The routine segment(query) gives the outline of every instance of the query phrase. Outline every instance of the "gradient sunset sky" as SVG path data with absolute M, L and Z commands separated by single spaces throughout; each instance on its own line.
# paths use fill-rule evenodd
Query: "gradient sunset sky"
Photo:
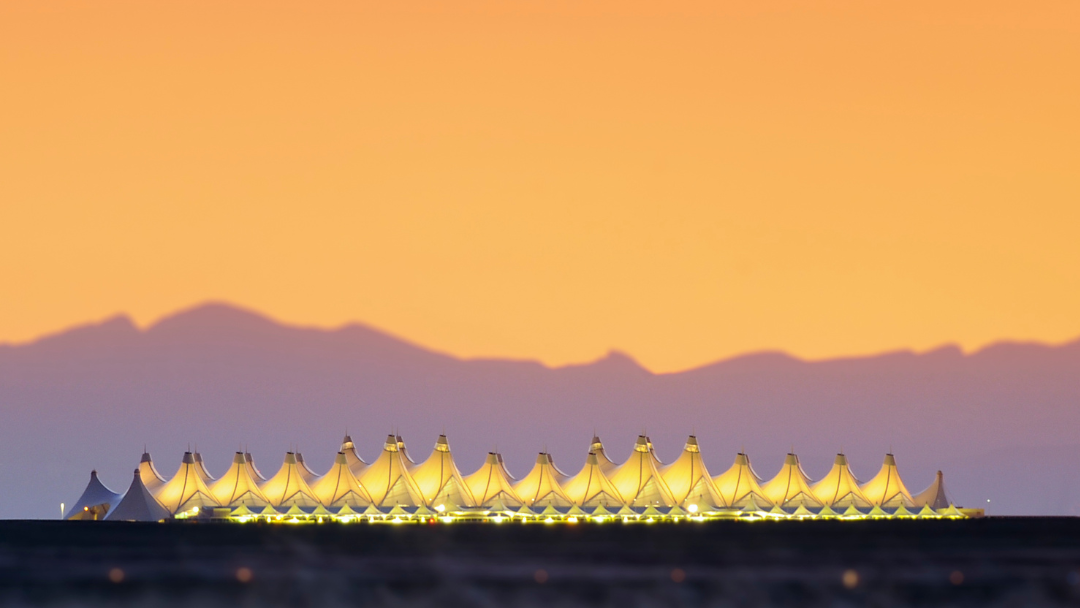
M 454 355 L 536 358 L 553 365 L 595 359 L 611 347 L 626 351 L 655 371 L 679 370 L 747 351 L 779 349 L 813 359 L 956 342 L 970 349 L 998 339 L 1068 340 L 1080 336 L 1080 1 L 855 2 L 415 1 L 349 2 L 197 1 L 162 3 L 91 1 L 0 2 L 0 342 L 17 342 L 124 311 L 141 324 L 206 300 L 232 301 L 289 322 L 328 327 L 359 320 Z

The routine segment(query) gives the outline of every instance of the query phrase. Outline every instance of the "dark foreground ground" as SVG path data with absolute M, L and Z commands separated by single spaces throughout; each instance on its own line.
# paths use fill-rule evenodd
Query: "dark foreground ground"
M 1080 606 L 1080 518 L 990 518 L 965 521 L 827 521 L 626 525 L 439 525 L 435 526 L 341 525 L 133 524 L 94 522 L 0 522 L 0 604 L 19 606 L 415 606 L 608 606 L 612 607 L 783 606 Z

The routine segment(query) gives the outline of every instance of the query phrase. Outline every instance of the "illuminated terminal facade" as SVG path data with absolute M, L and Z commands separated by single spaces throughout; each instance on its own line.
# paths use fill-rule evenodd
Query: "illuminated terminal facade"
M 250 453 L 237 452 L 229 469 L 218 479 L 209 474 L 198 451 L 185 453 L 178 471 L 170 480 L 159 474 L 148 452 L 144 453 L 128 490 L 122 495 L 105 488 L 94 471 L 83 495 L 65 514 L 66 519 L 133 521 L 206 520 L 283 522 L 450 523 L 455 521 L 541 523 L 647 523 L 715 520 L 964 518 L 982 516 L 982 510 L 957 508 L 947 498 L 941 472 L 925 491 L 912 495 L 900 478 L 893 454 L 887 454 L 878 475 L 863 484 L 853 475 L 845 455 L 838 454 L 830 471 L 816 483 L 806 475 L 796 454 L 788 454 L 779 473 L 767 482 L 756 474 L 747 455 L 740 452 L 729 469 L 716 477 L 708 474 L 695 437 L 689 437 L 680 456 L 669 465 L 659 461 L 647 436 L 639 436 L 629 459 L 619 465 L 609 458 L 599 437 L 594 437 L 583 468 L 573 476 L 561 471 L 548 453 L 540 453 L 532 470 L 520 480 L 510 475 L 499 453 L 489 453 L 480 469 L 465 477 L 456 466 L 446 436 L 440 436 L 430 456 L 420 464 L 411 459 L 400 436 L 389 435 L 378 458 L 369 464 L 360 458 L 350 437 L 345 437 L 332 468 L 322 476 L 309 469 L 300 453 L 288 452 L 280 469 L 267 479 L 256 467 Z

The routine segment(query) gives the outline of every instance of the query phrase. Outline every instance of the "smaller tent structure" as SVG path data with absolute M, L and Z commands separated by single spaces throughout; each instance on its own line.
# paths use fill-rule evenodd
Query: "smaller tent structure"
M 246 464 L 252 477 L 261 483 L 266 481 L 266 478 L 261 473 L 255 465 L 253 457 L 249 451 L 245 451 L 244 455 Z
M 362 486 L 348 465 L 348 458 L 344 452 L 338 452 L 334 465 L 328 473 L 318 479 L 312 487 L 313 492 L 322 504 L 329 508 L 348 507 L 357 512 L 372 504 L 371 496 Z
M 890 453 L 885 455 L 882 467 L 877 475 L 861 487 L 863 493 L 874 505 L 887 508 L 906 507 L 910 508 L 914 506 L 913 499 L 899 476 L 894 456 Z
M 634 450 L 626 461 L 612 472 L 609 478 L 629 507 L 664 506 L 674 506 L 676 502 L 660 473 L 656 463 L 658 462 L 649 450 L 649 443 L 646 436 L 640 435 L 636 442 Z
M 796 454 L 789 452 L 779 473 L 762 487 L 766 498 L 774 505 L 785 508 L 796 508 L 802 504 L 810 508 L 821 508 L 824 504 L 815 495 L 811 488 L 810 480 L 803 470 Z
M 951 503 L 947 497 L 944 484 L 942 471 L 938 470 L 934 482 L 924 490 L 918 494 L 912 497 L 914 506 L 918 508 L 926 507 L 935 510 L 948 508 Z
M 703 461 L 696 436 L 690 435 L 685 443 L 684 450 L 673 463 L 660 469 L 661 474 L 677 505 L 695 505 L 699 508 L 726 506 Z
M 308 467 L 301 452 L 296 451 L 297 468 L 301 475 L 309 485 L 315 482 L 320 476 Z
M 521 481 L 514 485 L 514 491 L 522 500 L 524 504 L 535 511 L 547 506 L 568 508 L 573 505 L 573 501 L 566 493 L 561 484 L 562 474 L 556 470 L 549 455 L 544 452 L 540 452 L 533 468 Z
M 200 452 L 194 451 L 193 456 L 197 473 L 200 477 L 207 485 L 211 485 L 216 480 L 207 470 Z
M 600 438 L 596 435 L 594 435 L 590 447 L 590 453 L 596 454 L 600 468 L 606 474 L 608 474 L 615 469 L 618 465 L 610 459 Z
M 424 504 L 423 494 L 411 476 L 407 459 L 401 449 L 404 444 L 394 435 L 389 435 L 378 458 L 366 468 L 359 480 L 361 484 L 369 493 L 376 506 L 381 507 L 406 506 L 419 506 Z
M 510 477 L 497 453 L 489 452 L 481 468 L 464 479 L 475 501 L 476 505 L 480 507 L 519 508 L 523 503 L 522 499 L 518 496 L 513 487 L 514 479 Z
M 719 493 L 724 506 L 741 508 L 747 505 L 751 498 L 755 499 L 757 505 L 766 505 L 770 502 L 760 484 L 759 478 L 753 470 L 749 457 L 744 453 L 738 453 L 732 466 L 725 472 L 713 478 L 714 485 Z
M 252 475 L 245 456 L 243 452 L 236 452 L 232 464 L 226 473 L 209 488 L 214 497 L 222 506 L 233 507 L 245 506 L 251 508 L 259 508 L 267 506 L 270 502 L 260 489 L 258 482 Z
M 278 472 L 271 478 L 261 485 L 260 489 L 274 507 L 286 507 L 313 508 L 320 505 L 319 501 L 301 472 L 298 460 L 294 452 L 287 452 L 282 465 Z
M 367 467 L 368 463 L 361 458 L 356 451 L 354 442 L 349 434 L 345 434 L 339 451 L 345 454 L 350 469 L 355 476 L 359 478 Z
M 454 462 L 446 436 L 440 434 L 429 458 L 412 469 L 411 474 L 416 484 L 420 489 L 426 504 L 434 506 L 442 505 L 452 510 L 475 506 L 476 502 Z
M 197 507 L 201 509 L 220 506 L 207 485 L 198 474 L 193 452 L 185 452 L 180 466 L 177 473 L 155 493 L 155 498 L 174 515 Z
M 114 492 L 105 486 L 99 479 L 96 470 L 92 470 L 88 484 L 79 498 L 68 510 L 64 515 L 64 519 L 101 519 L 121 501 L 122 495 Z
M 166 479 L 157 471 L 153 463 L 151 455 L 148 451 L 144 451 L 141 457 L 139 467 L 141 477 L 145 486 L 151 493 L 156 493 L 166 483 Z
M 614 485 L 608 478 L 603 469 L 599 457 L 596 453 L 590 452 L 587 457 L 585 465 L 580 472 L 566 483 L 564 487 L 566 493 L 576 505 L 583 507 L 598 507 L 611 508 L 616 510 L 625 504 L 625 502 Z
M 840 453 L 835 458 L 833 467 L 824 478 L 812 486 L 813 493 L 820 501 L 836 510 L 850 506 L 860 509 L 869 509 L 873 503 L 863 494 L 858 481 L 850 469 L 848 461 L 844 454 Z
M 160 521 L 171 518 L 171 512 L 154 498 L 141 479 L 141 469 L 135 469 L 133 480 L 123 498 L 112 511 L 106 515 L 106 520 L 113 521 Z

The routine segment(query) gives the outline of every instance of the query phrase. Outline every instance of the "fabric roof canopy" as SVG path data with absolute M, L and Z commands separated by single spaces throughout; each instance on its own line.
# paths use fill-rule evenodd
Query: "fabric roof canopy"
M 312 487 L 313 492 L 322 504 L 327 507 L 340 507 L 345 506 L 361 508 L 372 504 L 371 496 L 352 472 L 348 464 L 348 458 L 344 452 L 339 452 L 335 459 L 335 464 L 327 474 L 319 478 Z
M 693 504 L 699 507 L 704 506 L 720 507 L 725 505 L 703 461 L 696 436 L 690 435 L 687 440 L 683 451 L 675 462 L 660 469 L 664 481 L 668 487 L 676 504 L 681 506 Z
M 111 511 L 107 515 L 105 519 L 112 521 L 159 521 L 171 518 L 171 513 L 167 508 L 157 501 L 141 480 L 141 469 L 135 469 L 132 483 L 119 504 Z
M 411 474 L 416 484 L 420 489 L 426 504 L 433 506 L 443 505 L 447 508 L 474 507 L 476 502 L 454 462 L 446 436 L 440 435 L 429 458 L 412 469 Z
M 355 476 L 359 478 L 367 467 L 368 463 L 361 458 L 356 451 L 354 443 L 350 435 L 346 434 L 343 439 L 340 451 L 345 454 L 350 469 Z
M 612 472 L 609 477 L 621 496 L 626 500 L 629 506 L 674 506 L 676 502 L 658 470 L 655 457 L 649 451 L 649 443 L 645 435 L 640 435 L 637 440 L 634 450 L 626 461 Z
M 389 435 L 382 452 L 374 462 L 368 466 L 359 480 L 377 506 L 416 506 L 425 504 L 422 493 L 411 476 L 407 462 L 401 449 L 403 442 L 399 442 L 395 435 Z
M 613 462 L 607 454 L 603 444 L 599 437 L 594 434 L 590 448 L 590 452 L 596 454 L 600 467 L 607 475 L 619 465 L 617 463 Z
M 515 492 L 528 507 L 543 507 L 547 506 L 560 507 L 571 507 L 574 503 L 566 493 L 561 484 L 562 475 L 555 469 L 548 454 L 541 451 L 537 458 L 536 463 L 530 473 L 514 486 Z
M 155 493 L 166 483 L 166 479 L 157 471 L 153 463 L 151 455 L 148 451 L 144 451 L 140 461 L 139 468 L 142 482 L 151 493 Z
M 820 501 L 834 509 L 843 508 L 850 506 L 858 508 L 872 508 L 872 503 L 863 493 L 857 479 L 850 469 L 846 456 L 841 453 L 836 456 L 833 466 L 828 474 L 821 480 L 812 486 L 813 493 Z
M 921 507 L 928 506 L 932 509 L 941 509 L 949 507 L 951 503 L 946 494 L 942 471 L 937 471 L 934 482 L 924 490 L 918 494 L 912 497 L 913 501 L 915 507 Z
M 259 486 L 263 493 L 273 506 L 278 507 L 284 506 L 311 507 L 317 507 L 320 503 L 301 472 L 295 453 L 287 452 L 281 467 L 275 475 Z
M 306 482 L 310 485 L 316 481 L 320 476 L 308 467 L 301 452 L 296 451 L 297 469 Z
M 479 470 L 463 479 L 469 488 L 477 506 L 484 507 L 491 507 L 497 505 L 516 508 L 523 505 L 523 501 L 513 488 L 513 480 L 504 467 L 497 453 L 488 453 L 484 463 Z
M 216 479 L 210 474 L 206 468 L 201 454 L 197 451 L 192 454 L 195 462 L 196 472 L 207 485 L 211 485 Z
M 713 478 L 714 484 L 718 491 L 725 506 L 742 508 L 748 505 L 752 499 L 757 506 L 771 505 L 771 501 L 767 498 L 756 474 L 753 470 L 748 456 L 744 453 L 739 453 L 736 457 L 734 463 L 727 471 Z
M 80 518 L 92 508 L 96 508 L 95 514 L 99 512 L 104 516 L 116 506 L 122 499 L 122 495 L 114 492 L 105 486 L 99 479 L 96 470 L 92 470 L 88 484 L 79 498 L 68 510 L 64 515 L 65 519 L 76 517 Z
M 270 503 L 261 490 L 258 482 L 252 475 L 243 452 L 236 452 L 232 464 L 227 472 L 209 488 L 214 497 L 222 506 L 235 507 L 243 505 L 250 507 L 264 507 Z
M 782 507 L 796 507 L 800 506 L 815 507 L 820 507 L 824 504 L 815 495 L 810 486 L 810 480 L 803 470 L 796 454 L 789 452 L 779 473 L 762 487 L 766 498 L 775 505 Z
M 173 514 L 190 510 L 196 507 L 201 508 L 220 506 L 208 487 L 199 475 L 191 452 L 185 452 L 179 470 L 168 482 L 153 493 L 156 499 Z
M 600 458 L 596 453 L 590 452 L 587 457 L 585 465 L 580 472 L 566 483 L 564 487 L 566 493 L 575 504 L 584 507 L 595 507 L 599 506 L 619 508 L 625 503 L 616 487 L 608 478 L 602 467 Z
M 886 454 L 882 467 L 875 477 L 861 487 L 863 494 L 875 505 L 885 507 L 898 507 L 903 506 L 909 508 L 914 507 L 914 501 L 899 475 L 893 454 Z

